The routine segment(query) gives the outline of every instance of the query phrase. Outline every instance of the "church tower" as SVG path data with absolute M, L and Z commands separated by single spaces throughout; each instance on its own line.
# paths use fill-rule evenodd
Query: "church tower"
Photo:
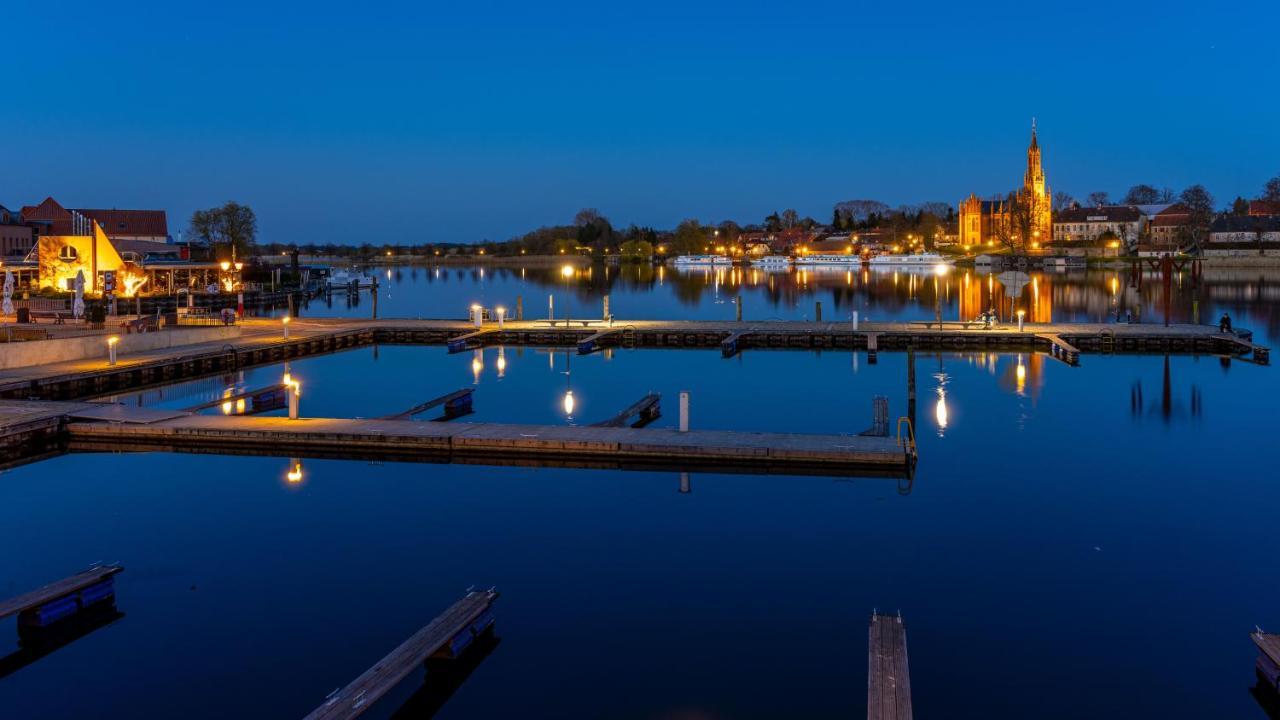
M 1033 208 L 1033 223 L 1034 242 L 1037 249 L 1040 242 L 1047 242 L 1051 236 L 1052 224 L 1052 204 L 1042 165 L 1041 150 L 1039 146 L 1035 119 L 1033 118 L 1030 144 L 1027 153 L 1027 167 L 1024 177 L 1024 186 L 1020 194 Z
M 1047 190 L 1041 159 L 1041 151 L 1039 147 L 1035 121 L 1033 117 L 1030 145 L 1027 152 L 1027 168 L 1024 178 L 1024 191 L 1038 200 L 1046 198 Z

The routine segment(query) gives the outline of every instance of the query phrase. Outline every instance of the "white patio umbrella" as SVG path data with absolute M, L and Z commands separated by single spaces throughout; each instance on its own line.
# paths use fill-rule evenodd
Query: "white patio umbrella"
M 5 279 L 3 287 L 3 305 L 2 310 L 4 315 L 13 315 L 15 311 L 12 301 L 12 297 L 14 289 L 14 279 L 11 271 L 6 269 L 5 274 Z
M 78 270 L 74 282 L 73 316 L 77 319 L 83 317 L 85 310 L 84 300 L 85 280 L 83 270 Z

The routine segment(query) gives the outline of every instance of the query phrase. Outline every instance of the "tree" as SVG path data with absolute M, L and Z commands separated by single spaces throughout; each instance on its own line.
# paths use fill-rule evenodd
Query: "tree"
M 1280 175 L 1270 179 L 1265 183 L 1262 194 L 1259 199 L 1265 201 L 1273 203 L 1280 203 Z
M 782 227 L 785 229 L 789 229 L 797 226 L 800 222 L 800 218 L 797 211 L 793 209 L 787 209 L 782 212 L 781 219 Z
M 765 229 L 769 232 L 776 232 L 782 229 L 782 221 L 776 210 L 765 218 Z
M 1067 209 L 1076 203 L 1075 199 L 1070 194 L 1063 191 L 1059 191 L 1053 194 L 1052 203 L 1052 210 L 1056 212 Z
M 1232 207 L 1231 214 L 1238 216 L 1248 216 L 1250 203 L 1239 195 L 1233 202 Z
M 574 218 L 573 225 L 580 227 L 593 224 L 599 220 L 604 219 L 600 212 L 594 208 L 584 208 L 577 212 Z
M 1089 194 L 1087 199 L 1089 206 L 1094 207 L 1099 207 L 1109 205 L 1111 204 L 1109 193 L 1105 191 L 1096 191 Z
M 1180 201 L 1187 206 L 1189 217 L 1188 228 L 1194 241 L 1199 242 L 1203 240 L 1214 215 L 1214 206 L 1215 202 L 1212 196 L 1202 185 L 1196 184 L 1185 189 L 1180 196 Z
M 1136 205 L 1155 204 L 1160 202 L 1161 194 L 1154 186 L 1143 184 L 1131 186 L 1122 203 L 1129 205 Z
M 677 226 L 672 241 L 674 254 L 700 254 L 706 252 L 708 229 L 700 224 L 697 219 L 686 219 Z
M 194 211 L 190 221 L 189 236 L 207 245 L 217 253 L 218 246 L 225 245 L 227 259 L 234 253 L 239 257 L 248 257 L 256 239 L 256 217 L 251 207 L 230 201 L 220 207 Z
M 1009 219 L 1007 225 L 1003 224 L 1002 231 L 997 233 L 1002 244 L 1009 249 L 1012 254 L 1024 254 L 1031 240 L 1035 227 L 1036 215 L 1034 203 L 1029 198 L 1025 198 L 1017 193 L 1010 193 L 1006 201 L 1006 207 Z

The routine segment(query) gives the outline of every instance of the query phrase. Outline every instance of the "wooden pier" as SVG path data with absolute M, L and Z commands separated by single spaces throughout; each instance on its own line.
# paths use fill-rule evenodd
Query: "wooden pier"
M 436 420 L 443 422 L 467 415 L 473 412 L 473 400 L 474 388 L 463 388 L 417 405 L 405 411 L 383 417 L 384 420 L 410 420 L 415 416 L 435 407 L 444 406 L 444 415 Z
M 259 365 L 376 344 L 444 345 L 453 350 L 477 349 L 490 345 L 564 347 L 591 341 L 592 350 L 619 347 L 670 349 L 719 348 L 723 354 L 759 349 L 784 349 L 866 351 L 872 358 L 880 351 L 907 350 L 961 352 L 1046 352 L 1069 360 L 1087 353 L 1211 353 L 1268 364 L 1270 350 L 1253 342 L 1248 332 L 1222 333 L 1215 326 L 1181 325 L 1073 323 L 1027 324 L 1021 333 L 1014 327 L 982 328 L 946 325 L 934 327 L 909 322 L 861 323 L 856 331 L 847 323 L 764 321 L 745 326 L 735 321 L 635 321 L 611 328 L 603 321 L 583 321 L 579 324 L 550 326 L 547 321 L 506 321 L 501 329 L 491 322 L 479 329 L 464 320 L 296 319 L 290 326 L 291 338 L 283 339 L 278 321 L 246 320 L 242 336 L 229 342 L 216 342 L 124 355 L 114 367 L 102 359 L 74 361 L 0 371 L 0 399 L 80 400 Z
M 912 438 L 694 430 L 484 423 L 434 423 L 400 420 L 215 416 L 181 415 L 174 417 L 159 416 L 152 422 L 107 422 L 73 414 L 66 426 L 70 449 L 80 451 L 169 451 L 309 457 L 375 458 L 409 461 L 649 470 L 709 470 L 740 473 L 899 476 L 910 475 L 916 460 Z
M 499 594 L 492 590 L 486 591 L 470 591 L 441 614 L 349 684 L 329 696 L 321 706 L 306 716 L 306 720 L 347 720 L 358 717 L 373 707 L 377 701 L 432 657 L 456 658 L 482 634 L 491 630 L 493 620 L 489 610 Z
M 655 421 L 661 416 L 660 403 L 660 393 L 648 393 L 639 400 L 621 411 L 610 419 L 593 424 L 592 427 L 623 427 L 642 428 Z M 630 422 L 632 417 L 638 418 L 634 423 Z
M 875 613 L 870 619 L 868 646 L 868 699 L 867 720 L 912 720 L 912 704 L 905 628 L 901 617 Z
M 111 586 L 111 578 L 125 569 L 121 566 L 112 564 L 97 566 L 23 594 L 0 602 L 0 620 L 18 613 L 20 625 L 43 626 L 74 614 L 87 607 L 114 597 L 114 590 Z
M 1264 632 L 1259 629 L 1251 633 L 1251 638 L 1260 652 L 1256 662 L 1257 674 L 1273 689 L 1280 692 L 1280 635 Z

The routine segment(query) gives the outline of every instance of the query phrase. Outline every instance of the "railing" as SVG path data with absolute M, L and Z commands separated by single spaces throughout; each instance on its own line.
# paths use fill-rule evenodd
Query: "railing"
M 898 419 L 897 428 L 897 443 L 898 447 L 903 448 L 905 454 L 914 459 L 918 456 L 915 436 L 913 427 L 910 418 L 902 416 Z M 904 423 L 907 431 L 904 436 L 903 429 Z

